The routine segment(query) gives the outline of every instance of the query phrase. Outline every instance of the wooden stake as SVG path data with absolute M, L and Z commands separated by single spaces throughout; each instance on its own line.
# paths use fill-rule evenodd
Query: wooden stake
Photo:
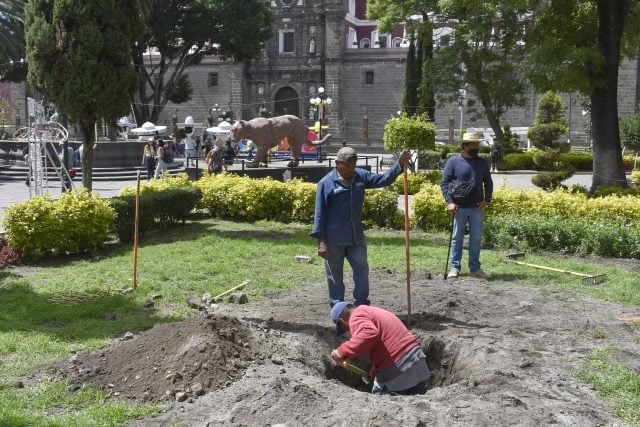
M 407 291 L 407 304 L 408 310 L 407 325 L 410 329 L 411 323 L 411 299 L 410 280 L 411 276 L 410 267 L 410 247 L 409 226 L 410 228 L 409 219 L 408 185 L 407 161 L 406 160 L 403 166 L 404 174 L 404 214 L 406 259 Z
M 138 245 L 138 232 L 139 216 L 140 194 L 140 172 L 138 169 L 137 174 L 136 196 L 135 207 L 134 233 L 134 248 L 133 271 L 132 288 L 135 289 L 137 288 L 137 267 Z

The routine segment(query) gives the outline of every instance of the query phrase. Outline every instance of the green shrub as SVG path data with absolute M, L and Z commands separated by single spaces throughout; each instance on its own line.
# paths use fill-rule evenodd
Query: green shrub
M 284 183 L 269 178 L 261 179 L 253 179 L 225 173 L 218 175 L 211 175 L 201 178 L 196 184 L 202 191 L 202 199 L 199 206 L 208 210 L 211 216 L 241 221 L 254 221 L 262 219 L 290 222 L 294 219 L 292 215 L 294 211 L 294 195 L 293 186 L 288 186 Z
M 396 219 L 396 213 L 399 211 L 398 206 L 398 197 L 395 192 L 387 190 L 369 189 L 366 193 L 362 211 L 363 222 L 367 228 L 376 225 L 380 227 L 392 227 Z
M 505 154 L 502 160 L 507 171 L 508 170 L 536 170 L 537 168 L 533 160 L 533 152 L 529 150 L 529 152 Z
M 148 230 L 155 228 L 166 230 L 169 225 L 186 220 L 201 198 L 201 189 L 193 187 L 176 187 L 157 191 L 148 191 L 140 195 L 140 205 L 138 231 L 138 236 L 143 237 Z M 112 198 L 110 202 L 116 213 L 115 227 L 121 242 L 130 242 L 134 239 L 135 215 L 135 195 L 125 195 Z
M 59 255 L 93 250 L 102 245 L 114 220 L 115 214 L 108 201 L 100 199 L 95 195 L 84 190 L 63 193 L 59 199 L 53 200 L 49 197 L 34 197 L 28 201 L 11 206 L 6 211 L 2 220 L 6 233 L 7 240 L 12 248 L 21 251 L 23 256 L 36 258 L 47 255 Z
M 636 113 L 632 116 L 620 117 L 619 120 L 621 144 L 632 150 L 640 150 L 640 113 Z
M 450 216 L 446 210 L 446 205 L 442 195 L 440 186 L 435 184 L 424 184 L 419 192 L 414 196 L 412 206 L 414 214 L 414 219 L 415 225 L 424 230 L 437 231 L 448 229 L 450 222 Z
M 591 171 L 593 168 L 593 157 L 591 153 L 570 153 L 561 153 L 559 157 L 559 161 L 563 164 L 574 166 L 577 171 Z
M 544 190 L 552 190 L 561 187 L 561 182 L 567 179 L 573 175 L 574 171 L 572 170 L 560 170 L 558 171 L 553 171 L 541 172 L 537 174 L 531 178 L 531 182 L 538 187 Z
M 399 152 L 405 147 L 419 151 L 426 150 L 435 150 L 435 127 L 434 123 L 426 120 L 420 116 L 414 116 L 410 117 L 403 113 L 401 117 L 388 120 L 384 128 L 383 137 L 385 151 L 394 152 Z
M 561 216 L 546 217 L 542 215 L 529 214 L 525 215 L 495 215 L 487 218 L 483 231 L 483 238 L 486 245 L 507 248 L 559 251 L 565 253 L 592 254 L 600 256 L 631 258 L 640 258 L 640 228 L 618 221 L 603 219 L 596 221 L 585 218 L 568 218 Z
M 633 185 L 640 186 L 640 170 L 634 170 L 631 174 L 631 181 Z
M 448 153 L 448 149 L 445 145 L 442 152 L 431 150 L 423 150 L 418 153 L 418 164 L 420 169 L 439 169 L 439 164 L 443 157 L 443 154 L 446 159 Z M 446 154 L 444 151 L 446 148 Z
M 286 183 L 286 187 L 293 192 L 294 201 L 293 202 L 293 211 L 291 215 L 293 221 L 305 223 L 309 223 L 313 221 L 315 206 L 315 200 L 317 184 L 302 181 L 294 178 Z
M 189 179 L 187 173 L 182 173 L 175 176 L 164 175 L 159 179 L 148 182 L 141 185 L 140 190 L 140 195 L 161 191 L 172 188 L 193 187 L 194 183 Z M 118 194 L 120 196 L 135 196 L 136 192 L 136 185 L 131 185 L 121 189 Z
M 407 178 L 408 186 L 408 194 L 414 195 L 419 192 L 422 185 L 426 183 L 439 184 L 442 178 L 442 173 L 436 169 L 428 172 L 420 172 L 408 174 Z M 402 176 L 399 176 L 394 182 L 391 187 L 398 194 L 404 194 L 404 180 Z
M 601 186 L 596 188 L 594 193 L 592 197 L 622 196 L 640 196 L 640 189 L 636 188 L 627 188 L 619 186 L 613 186 L 603 187 Z

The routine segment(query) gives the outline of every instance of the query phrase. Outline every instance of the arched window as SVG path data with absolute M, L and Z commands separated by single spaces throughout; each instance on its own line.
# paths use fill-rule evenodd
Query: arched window
M 402 42 L 402 38 L 398 37 L 394 38 L 393 38 L 392 42 L 392 46 L 397 48 L 400 47 L 401 47 Z
M 360 41 L 360 48 L 361 48 L 365 49 L 370 48 L 370 39 L 366 38 L 362 38 Z

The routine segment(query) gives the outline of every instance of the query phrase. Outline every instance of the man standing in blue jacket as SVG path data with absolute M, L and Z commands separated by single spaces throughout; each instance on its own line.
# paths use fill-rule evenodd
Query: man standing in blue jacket
M 483 138 L 482 134 L 476 132 L 464 133 L 461 143 L 463 150 L 462 155 L 450 157 L 444 169 L 441 184 L 442 193 L 447 204 L 447 211 L 454 216 L 451 245 L 451 270 L 446 277 L 455 278 L 460 274 L 463 243 L 467 222 L 469 226 L 469 242 L 468 265 L 471 276 L 489 280 L 489 275 L 483 271 L 479 260 L 483 227 L 484 210 L 491 203 L 493 188 L 493 183 L 487 162 L 478 156 L 480 142 Z M 466 200 L 455 203 L 449 191 L 450 183 L 455 180 L 475 183 L 475 187 Z
M 357 152 L 351 147 L 340 148 L 336 157 L 336 168 L 325 176 L 318 184 L 317 188 L 313 231 L 310 235 L 318 240 L 318 255 L 325 259 L 325 271 L 331 307 L 344 299 L 345 289 L 343 278 L 344 259 L 346 258 L 353 271 L 355 305 L 369 305 L 369 291 L 367 250 L 362 222 L 362 210 L 365 194 L 365 189 L 385 187 L 393 183 L 410 157 L 409 151 L 405 150 L 401 153 L 398 162 L 383 174 L 378 174 L 356 168 Z

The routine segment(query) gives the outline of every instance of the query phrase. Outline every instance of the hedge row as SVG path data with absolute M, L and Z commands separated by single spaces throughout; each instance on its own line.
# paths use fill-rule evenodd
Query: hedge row
M 316 184 L 293 180 L 283 183 L 269 178 L 261 179 L 253 179 L 232 174 L 207 175 L 194 184 L 202 191 L 202 198 L 198 207 L 207 211 L 210 216 L 240 221 L 254 221 L 264 219 L 285 222 L 298 222 L 311 223 L 314 216 Z M 391 227 L 397 220 L 398 212 L 397 203 L 397 195 L 390 191 L 368 190 L 363 207 L 363 222 L 367 225 L 377 225 L 383 227 Z
M 533 162 L 533 157 L 536 150 L 533 149 L 527 152 L 506 154 L 503 158 L 500 166 L 506 170 L 537 170 L 541 169 Z M 592 171 L 593 167 L 593 158 L 592 153 L 576 153 L 571 152 L 560 154 L 559 161 L 562 163 L 573 166 L 578 171 Z M 625 170 L 630 171 L 634 168 L 635 160 L 633 156 L 623 156 L 623 162 Z
M 200 189 L 188 186 L 180 186 L 161 190 L 141 191 L 140 200 L 138 234 L 140 238 L 149 230 L 154 228 L 165 230 L 171 224 L 185 221 L 196 206 L 202 196 Z M 116 213 L 115 228 L 120 240 L 124 242 L 130 242 L 134 239 L 135 223 L 135 195 L 130 195 L 126 194 L 110 199 L 111 205 Z
M 23 256 L 34 258 L 49 255 L 58 255 L 93 250 L 102 245 L 106 238 L 115 216 L 108 201 L 101 199 L 85 190 L 63 193 L 59 199 L 53 200 L 48 196 L 43 197 L 37 196 L 28 201 L 11 206 L 5 211 L 2 221 L 10 247 L 20 251 Z

